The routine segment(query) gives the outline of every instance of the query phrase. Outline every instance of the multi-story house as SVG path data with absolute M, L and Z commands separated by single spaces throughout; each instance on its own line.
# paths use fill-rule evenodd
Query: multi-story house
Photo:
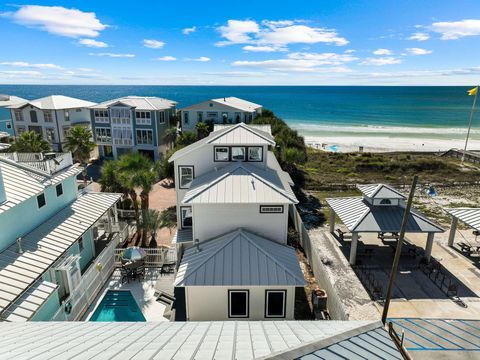
M 91 114 L 95 140 L 98 146 L 100 156 L 106 158 L 115 158 L 127 152 L 136 151 L 142 153 L 157 161 L 167 151 L 167 145 L 164 139 L 165 130 L 171 126 L 175 126 L 173 119 L 175 112 L 176 102 L 162 98 L 154 97 L 127 96 L 122 98 L 110 100 L 91 107 Z
M 235 125 L 223 126 L 205 138 L 176 152 L 168 161 L 174 162 L 177 203 L 178 229 L 174 239 L 181 258 L 175 282 L 175 302 L 176 318 L 189 320 L 264 319 L 294 319 L 295 299 L 302 294 L 305 282 L 294 249 L 287 245 L 288 217 L 289 207 L 298 202 L 291 188 L 292 181 L 289 175 L 281 169 L 277 160 L 268 147 L 276 145 L 268 125 L 255 126 L 241 123 Z
M 78 192 L 76 178 L 81 170 L 80 166 L 72 165 L 71 153 L 26 154 L 22 153 L 4 153 L 0 158 L 0 321 L 59 320 L 77 320 L 93 300 L 103 283 L 113 270 L 113 256 L 114 248 L 125 234 L 125 229 L 120 227 L 116 213 L 116 205 L 122 194 Z
M 27 100 L 15 96 L 5 95 L 0 94 L 0 141 L 2 136 L 14 136 L 13 123 L 10 109 L 6 107 L 27 102 Z
M 31 101 L 22 102 L 7 107 L 11 110 L 11 117 L 14 122 L 14 135 L 19 135 L 23 132 L 28 131 L 34 131 L 42 135 L 43 139 L 47 140 L 51 144 L 54 151 L 61 151 L 67 135 L 72 126 L 84 126 L 90 128 L 90 112 L 89 107 L 96 103 L 70 97 L 59 95 L 53 95 Z
M 247 123 L 251 122 L 256 116 L 261 114 L 262 110 L 262 106 L 236 97 L 226 97 L 222 98 L 214 99 L 209 100 L 183 108 L 179 110 L 180 118 L 180 126 L 183 131 L 194 131 L 197 123 L 202 122 L 211 122 L 215 124 L 234 124 L 242 122 Z

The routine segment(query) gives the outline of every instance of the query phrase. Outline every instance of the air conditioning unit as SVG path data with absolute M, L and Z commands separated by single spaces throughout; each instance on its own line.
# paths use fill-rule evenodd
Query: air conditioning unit
M 67 297 L 76 289 L 79 284 L 81 280 L 81 270 L 79 261 L 80 257 L 79 255 L 70 255 L 58 266 L 55 269 L 56 276 L 59 287 L 59 294 L 61 298 Z

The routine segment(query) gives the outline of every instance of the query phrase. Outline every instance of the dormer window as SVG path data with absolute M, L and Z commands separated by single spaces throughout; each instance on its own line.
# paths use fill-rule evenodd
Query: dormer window
M 229 160 L 229 148 L 227 147 L 215 147 L 215 161 L 220 162 L 228 162 Z
M 248 150 L 248 161 L 253 162 L 261 162 L 262 160 L 262 154 L 263 150 L 262 147 L 249 147 Z
M 382 199 L 380 202 L 381 205 L 391 205 L 392 203 L 390 199 Z
M 231 149 L 232 153 L 232 157 L 231 155 L 232 161 L 245 161 L 246 157 L 245 147 L 232 147 Z

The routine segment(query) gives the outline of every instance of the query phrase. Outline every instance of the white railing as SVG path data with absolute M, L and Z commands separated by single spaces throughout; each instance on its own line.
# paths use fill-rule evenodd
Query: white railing
M 176 264 L 177 258 L 177 253 L 175 248 L 144 248 L 147 255 L 144 261 L 146 267 L 160 267 L 165 264 Z M 121 260 L 121 254 L 126 249 L 115 249 L 115 264 L 118 268 L 122 265 Z
M 50 321 L 72 321 L 79 320 L 86 310 L 94 300 L 115 269 L 115 264 L 114 260 L 116 247 L 128 236 L 128 226 L 125 226 L 120 232 L 115 235 L 107 246 L 94 261 L 82 276 L 80 282 L 73 292 L 63 302 L 60 308 Z M 71 310 L 68 314 L 65 310 L 67 305 Z
M 13 153 L 0 153 L 1 157 L 14 161 L 17 163 L 48 174 L 53 174 L 59 171 L 72 165 L 73 163 L 72 155 L 70 152 L 64 153 L 52 153 L 52 158 L 43 153 L 19 153 L 15 152 Z

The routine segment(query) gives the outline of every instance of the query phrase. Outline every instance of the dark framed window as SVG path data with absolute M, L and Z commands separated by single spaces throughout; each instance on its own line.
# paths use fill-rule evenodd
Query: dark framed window
M 191 228 L 192 226 L 192 208 L 190 207 L 182 207 L 180 208 L 181 222 L 182 228 Z
M 182 189 L 188 189 L 190 186 L 194 178 L 194 167 L 192 166 L 180 166 L 178 167 L 179 177 L 179 188 Z
M 234 161 L 245 161 L 246 159 L 246 148 L 244 147 L 231 147 L 231 160 Z
M 228 162 L 229 160 L 230 150 L 229 152 L 229 147 L 215 147 L 214 150 L 215 155 L 215 159 L 213 159 L 217 162 Z
M 78 239 L 79 250 L 80 252 L 84 250 L 84 248 L 83 237 L 82 237 Z
M 39 209 L 46 205 L 46 201 L 45 194 L 43 193 L 37 196 L 37 204 Z
M 263 159 L 263 148 L 261 147 L 248 147 L 248 161 L 251 162 L 261 162 Z
M 184 124 L 189 124 L 189 115 L 188 111 L 186 112 L 184 112 Z
M 228 290 L 228 318 L 249 318 L 249 290 Z
M 265 299 L 265 318 L 285 318 L 286 308 L 286 290 L 266 290 Z
M 284 211 L 284 206 L 282 205 L 260 205 L 260 213 L 269 214 L 274 214 L 283 213 Z
M 380 202 L 381 205 L 391 205 L 392 203 L 393 202 L 389 199 L 382 199 Z
M 60 184 L 56 185 L 56 193 L 57 197 L 61 196 L 63 193 L 63 186 L 60 182 Z

